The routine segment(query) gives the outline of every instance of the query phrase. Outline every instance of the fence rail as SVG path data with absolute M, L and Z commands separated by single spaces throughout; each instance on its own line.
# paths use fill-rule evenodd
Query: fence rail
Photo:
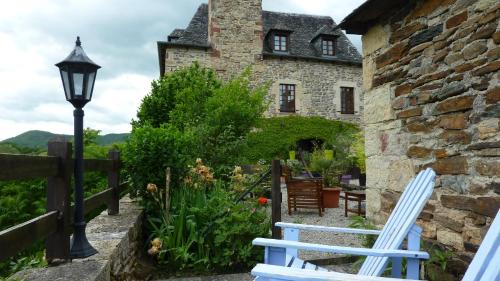
M 46 213 L 33 219 L 0 232 L 0 261 L 7 259 L 17 254 L 40 239 L 46 239 L 45 246 L 46 250 L 45 255 L 48 262 L 58 259 L 68 260 L 70 256 L 70 236 L 73 231 L 73 212 L 74 208 L 70 202 L 71 180 L 73 173 L 74 161 L 71 157 L 72 153 L 72 147 L 70 142 L 53 141 L 48 144 L 48 156 L 36 156 L 5 154 L 0 154 L 0 180 L 26 180 L 42 178 L 47 178 L 48 182 L 47 189 L 47 202 Z M 119 152 L 113 150 L 108 153 L 108 159 L 84 159 L 84 171 L 92 171 L 107 172 L 108 184 L 108 189 L 86 198 L 84 202 L 85 215 L 106 204 L 109 216 L 118 214 L 120 194 L 126 187 L 126 183 L 119 183 L 119 177 L 121 165 Z

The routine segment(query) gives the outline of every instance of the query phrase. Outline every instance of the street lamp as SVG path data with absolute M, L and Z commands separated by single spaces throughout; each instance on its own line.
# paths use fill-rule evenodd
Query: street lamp
M 71 243 L 70 258 L 83 258 L 91 256 L 97 253 L 87 240 L 85 232 L 86 223 L 84 217 L 83 170 L 83 120 L 84 112 L 82 108 L 91 100 L 97 71 L 101 67 L 96 64 L 86 55 L 81 46 L 80 38 L 77 37 L 76 45 L 74 49 L 67 58 L 55 65 L 59 68 L 66 98 L 75 108 L 74 113 L 74 159 L 75 163 L 74 168 L 75 194 L 74 231 Z

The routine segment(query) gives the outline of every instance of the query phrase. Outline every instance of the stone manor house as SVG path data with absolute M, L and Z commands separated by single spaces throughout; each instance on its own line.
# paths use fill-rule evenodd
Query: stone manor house
M 262 0 L 209 0 L 209 4 L 201 4 L 186 29 L 176 29 L 168 36 L 167 41 L 158 41 L 158 53 L 161 76 L 196 61 L 204 66 L 214 68 L 221 78 L 226 79 L 239 74 L 250 65 L 252 70 L 252 84 L 256 85 L 271 82 L 268 98 L 271 103 L 266 116 L 281 116 L 295 114 L 306 116 L 318 116 L 360 123 L 363 110 L 362 72 L 360 55 L 348 39 L 330 17 L 262 11 Z

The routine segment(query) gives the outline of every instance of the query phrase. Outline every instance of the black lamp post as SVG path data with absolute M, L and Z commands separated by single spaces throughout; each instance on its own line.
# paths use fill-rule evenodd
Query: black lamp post
M 83 120 L 84 112 L 82 108 L 91 100 L 97 71 L 101 67 L 96 64 L 86 55 L 81 46 L 80 38 L 77 37 L 76 45 L 74 49 L 66 59 L 56 65 L 59 69 L 65 93 L 66 100 L 73 104 L 75 108 L 74 113 L 74 144 L 75 148 L 74 155 L 75 163 L 74 167 L 75 195 L 74 228 L 73 237 L 71 243 L 70 258 L 83 258 L 91 256 L 97 253 L 87 240 L 85 232 L 86 223 L 84 217 L 83 170 Z

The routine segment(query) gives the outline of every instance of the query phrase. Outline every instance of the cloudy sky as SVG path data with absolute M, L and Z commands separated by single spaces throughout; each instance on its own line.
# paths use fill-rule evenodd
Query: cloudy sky
M 130 120 L 134 118 L 142 97 L 148 93 L 151 81 L 158 78 L 159 74 L 156 41 L 165 40 L 169 32 L 177 27 L 185 28 L 199 5 L 208 0 L 142 0 L 21 0 L 19 1 L 1 1 L 0 6 L 0 141 L 29 130 L 44 130 L 62 134 L 72 134 L 73 126 L 72 106 L 65 100 L 58 71 L 54 64 L 65 58 L 72 49 L 77 35 L 81 36 L 82 45 L 88 56 L 103 68 L 98 72 L 93 99 L 85 108 L 85 126 L 100 130 L 104 133 L 130 132 Z M 325 15 L 330 16 L 338 23 L 364 0 L 263 0 L 264 10 Z M 361 45 L 359 36 L 349 37 L 359 50 Z

